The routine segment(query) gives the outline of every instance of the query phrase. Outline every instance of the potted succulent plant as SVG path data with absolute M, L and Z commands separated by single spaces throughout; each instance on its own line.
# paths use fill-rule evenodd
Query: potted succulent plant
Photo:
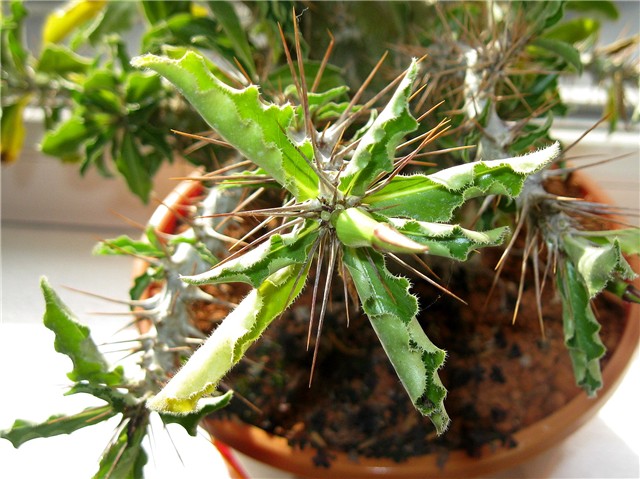
M 190 432 L 209 414 L 237 401 L 234 389 L 250 404 L 284 391 L 284 397 L 301 397 L 282 383 L 301 382 L 312 391 L 319 374 L 347 368 L 346 362 L 383 374 L 386 381 L 347 376 L 376 401 L 413 405 L 401 414 L 389 407 L 377 422 L 397 423 L 401 417 L 416 444 L 415 452 L 390 448 L 388 458 L 365 464 L 369 471 L 352 472 L 351 466 L 339 466 L 333 460 L 333 446 L 311 420 L 285 427 L 259 415 L 256 421 L 275 434 L 282 433 L 292 446 L 314 451 L 316 467 L 346 467 L 344 473 L 366 475 L 375 464 L 384 464 L 392 476 L 421 474 L 396 467 L 390 459 L 404 460 L 408 454 L 427 455 L 435 467 L 448 467 L 443 439 L 451 421 L 485 422 L 487 411 L 457 411 L 452 419 L 447 412 L 447 382 L 462 383 L 461 391 L 475 381 L 468 371 L 483 376 L 474 344 L 487 331 L 500 356 L 519 355 L 491 319 L 507 309 L 514 319 L 526 307 L 543 329 L 534 338 L 564 343 L 576 383 L 592 396 L 603 386 L 600 362 L 606 351 L 591 301 L 607 288 L 625 300 L 638 301 L 637 291 L 629 283 L 636 275 L 624 254 L 638 254 L 638 228 L 614 228 L 615 220 L 605 216 L 616 212 L 597 201 L 578 201 L 584 192 L 573 182 L 575 166 L 567 164 L 566 150 L 550 138 L 551 110 L 559 110 L 556 76 L 544 69 L 579 69 L 584 66 L 573 43 L 590 37 L 583 21 L 576 41 L 567 39 L 562 28 L 563 3 L 519 4 L 514 11 L 473 4 L 492 23 L 495 35 L 474 43 L 473 30 L 459 21 L 468 15 L 459 5 L 435 8 L 441 27 L 451 35 L 449 42 L 427 38 L 419 51 L 436 53 L 424 59 L 407 59 L 404 69 L 376 89 L 373 74 L 353 93 L 335 76 L 323 82 L 323 72 L 328 69 L 328 54 L 320 62 L 307 62 L 297 20 L 292 21 L 290 36 L 280 28 L 284 57 L 289 65 L 278 73 L 281 88 L 254 85 L 255 71 L 244 71 L 246 77 L 183 44 L 132 59 L 133 71 L 155 85 L 161 84 L 156 72 L 174 87 L 213 130 L 212 134 L 181 133 L 192 140 L 226 149 L 225 162 L 188 179 L 160 223 L 152 217 L 142 239 L 123 237 L 101 242 L 96 249 L 101 254 L 129 254 L 144 260 L 131 292 L 132 315 L 145 322 L 134 351 L 138 358 L 139 375 L 127 375 L 121 367 L 111 366 L 45 280 L 41 283 L 47 306 L 44 323 L 57 334 L 57 349 L 73 359 L 72 393 L 91 393 L 106 404 L 72 416 L 54 417 L 39 426 L 19 421 L 1 435 L 17 446 L 29 439 L 65 433 L 119 415 L 121 424 L 103 456 L 97 477 L 139 477 L 146 458 L 142 445 L 152 415 L 157 413 L 166 424 L 176 421 Z M 434 338 L 455 337 L 471 346 L 464 353 L 477 366 L 441 382 L 447 352 Z M 291 355 L 305 355 L 309 377 L 287 377 L 287 368 L 265 386 L 251 382 L 251 377 L 268 375 Z M 492 434 L 469 452 L 487 456 L 487 450 L 501 445 L 508 451 L 518 437 L 513 430 L 489 429 Z M 621 342 L 636 345 L 638 332 L 631 320 L 617 321 Z M 491 252 L 504 243 L 496 279 L 487 281 Z M 498 41 L 500 26 L 521 29 L 508 47 Z M 263 364 L 256 357 L 238 367 L 249 350 L 264 335 L 266 345 L 254 347 L 266 360 Z M 302 345 L 270 330 L 284 326 L 297 332 Z M 215 437 L 227 434 L 229 423 L 208 423 Z M 224 379 L 232 368 L 247 369 L 246 378 Z M 503 383 L 504 371 L 496 367 L 489 372 L 494 383 Z M 342 354 L 340 363 L 325 357 L 326 341 L 330 349 Z M 476 286 L 485 302 L 464 299 Z M 284 401 L 274 407 L 282 413 L 299 406 Z M 488 411 L 494 423 L 501 423 L 503 410 Z M 487 67 L 494 56 L 504 61 L 498 70 Z M 518 256 L 517 269 L 508 272 L 509 256 Z M 457 328 L 452 334 L 443 331 L 447 319 Z M 445 75 L 441 62 L 455 63 Z M 336 409 L 349 402 L 331 398 Z M 357 414 L 360 419 L 372 413 L 364 407 Z M 426 76 L 432 77 L 425 90 L 419 86 Z M 526 60 L 536 68 L 515 68 Z M 377 455 L 375 441 L 365 455 Z M 242 406 L 236 415 L 245 416 L 250 406 Z M 323 468 L 299 474 L 322 475 Z M 208 338 L 202 320 L 214 330 Z M 450 99 L 449 107 L 440 106 L 440 99 Z M 572 396 L 558 402 L 577 404 Z M 316 413 L 316 423 L 330 422 Z M 432 268 L 448 283 L 440 284 Z M 448 110 L 450 121 L 438 111 Z M 476 462 L 475 473 L 485 472 Z

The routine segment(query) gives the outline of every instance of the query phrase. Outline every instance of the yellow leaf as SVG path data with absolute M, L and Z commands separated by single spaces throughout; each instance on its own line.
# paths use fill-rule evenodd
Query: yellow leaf
M 25 136 L 25 128 L 23 118 L 23 113 L 26 106 L 29 102 L 31 95 L 26 95 L 17 102 L 2 109 L 2 118 L 0 130 L 0 157 L 2 163 L 12 163 L 17 159 L 22 148 Z
M 67 3 L 61 8 L 57 9 L 47 17 L 43 30 L 43 43 L 55 43 L 61 41 L 70 33 L 80 25 L 93 18 L 101 11 L 106 4 L 106 0 L 75 0 Z
M 202 5 L 197 4 L 193 3 L 192 5 L 191 3 L 191 14 L 195 17 L 207 17 L 209 14 L 209 10 L 208 12 L 207 8 Z

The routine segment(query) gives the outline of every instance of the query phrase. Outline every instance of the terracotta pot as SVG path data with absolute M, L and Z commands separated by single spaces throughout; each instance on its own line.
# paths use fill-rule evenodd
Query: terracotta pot
M 443 467 L 434 454 L 412 458 L 400 463 L 387 459 L 362 458 L 355 462 L 343 453 L 336 453 L 330 471 L 332 477 L 366 478 L 379 477 L 406 478 L 452 478 L 480 476 L 519 465 L 558 444 L 575 431 L 597 413 L 617 387 L 638 345 L 640 337 L 640 305 L 626 304 L 627 320 L 619 343 L 603 370 L 604 387 L 595 398 L 590 398 L 584 393 L 579 394 L 554 413 L 515 434 L 516 447 L 510 448 L 499 448 L 478 458 L 469 456 L 463 451 L 452 451 Z M 326 477 L 329 470 L 314 467 L 312 459 L 316 452 L 313 448 L 299 449 L 290 447 L 285 438 L 272 435 L 256 427 L 237 422 L 208 419 L 204 425 L 218 443 L 222 443 L 260 462 L 305 478 Z M 172 192 L 153 216 L 151 221 L 159 231 L 172 232 L 180 215 L 184 213 L 184 206 L 190 204 L 203 190 L 198 181 L 184 181 Z M 593 181 L 584 175 L 575 172 L 571 181 L 585 191 L 585 199 L 605 203 L 612 203 L 609 199 Z M 637 272 L 639 263 L 634 257 L 631 264 Z M 237 471 L 231 474 L 237 478 Z

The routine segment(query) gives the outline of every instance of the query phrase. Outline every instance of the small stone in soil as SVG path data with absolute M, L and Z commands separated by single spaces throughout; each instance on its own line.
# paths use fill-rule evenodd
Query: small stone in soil
M 507 347 L 507 341 L 503 329 L 499 329 L 494 336 L 495 346 L 501 349 Z
M 493 407 L 490 412 L 492 421 L 496 423 L 503 421 L 507 416 L 507 412 L 503 409 L 499 407 Z
M 522 353 L 520 348 L 517 343 L 516 345 L 515 342 L 511 347 L 507 355 L 509 359 L 517 358 L 521 357 Z
M 504 384 L 505 382 L 506 384 L 506 379 L 500 367 L 495 365 L 494 365 L 491 370 L 490 378 L 495 382 Z

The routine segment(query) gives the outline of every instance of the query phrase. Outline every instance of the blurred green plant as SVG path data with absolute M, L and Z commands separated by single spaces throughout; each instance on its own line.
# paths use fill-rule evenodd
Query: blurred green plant
M 240 86 L 259 81 L 267 99 L 291 83 L 277 26 L 281 24 L 288 43 L 292 44 L 292 7 L 296 2 L 149 1 L 115 2 L 75 0 L 49 14 L 42 28 L 42 44 L 38 53 L 27 48 L 24 38 L 29 4 L 17 0 L 3 3 L 2 32 L 2 159 L 6 164 L 18 158 L 24 136 L 23 113 L 28 106 L 38 106 L 44 113 L 45 135 L 40 146 L 43 152 L 78 164 L 81 174 L 94 167 L 105 176 L 121 175 L 135 195 L 148 202 L 154 176 L 162 163 L 181 158 L 211 170 L 227 153 L 219 148 L 197 149 L 165 127 L 181 131 L 202 132 L 207 128 L 193 108 L 164 83 L 131 69 L 129 49 L 138 42 L 138 52 L 161 54 L 173 48 L 196 50 Z M 513 155 L 549 141 L 548 132 L 554 114 L 565 114 L 558 84 L 559 77 L 580 74 L 584 67 L 606 86 L 609 98 L 606 108 L 612 129 L 631 118 L 625 92 L 627 84 L 637 82 L 638 68 L 631 55 L 638 38 L 628 38 L 604 47 L 596 44 L 602 20 L 615 19 L 618 13 L 611 1 L 552 1 L 544 2 L 512 2 L 508 9 L 501 4 L 445 2 L 432 5 L 415 2 L 310 2 L 300 5 L 301 46 L 310 76 L 314 75 L 331 40 L 333 65 L 326 65 L 323 89 L 345 83 L 354 89 L 364 82 L 368 71 L 383 53 L 391 48 L 386 74 L 372 81 L 373 92 L 404 68 L 410 56 L 428 55 L 420 73 L 431 81 L 419 100 L 426 105 L 447 98 L 448 108 L 429 119 L 437 124 L 447 115 L 453 130 L 438 141 L 437 147 L 478 144 L 475 160 L 498 151 Z M 500 122 L 513 123 L 504 138 L 494 138 Z M 472 150 L 460 153 L 467 160 L 474 158 Z M 565 10 L 575 15 L 565 20 Z

